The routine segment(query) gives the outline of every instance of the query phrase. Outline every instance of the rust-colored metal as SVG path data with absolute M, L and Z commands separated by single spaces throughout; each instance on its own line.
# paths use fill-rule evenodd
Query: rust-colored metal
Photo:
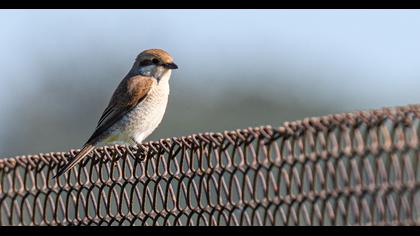
M 67 174 L 56 179 L 50 179 L 67 158 L 75 155 L 78 151 L 21 156 L 0 160 L 0 225 L 420 225 L 420 167 L 419 138 L 420 104 L 402 107 L 340 114 L 286 123 L 277 129 L 267 126 L 220 133 L 205 133 L 147 143 L 138 147 L 115 146 L 99 148 L 88 158 Z

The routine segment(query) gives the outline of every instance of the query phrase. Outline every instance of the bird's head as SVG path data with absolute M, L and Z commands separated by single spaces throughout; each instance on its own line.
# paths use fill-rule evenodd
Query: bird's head
M 173 62 L 173 58 L 165 51 L 161 49 L 149 49 L 144 51 L 138 55 L 132 69 L 136 73 L 145 76 L 151 76 L 159 80 L 163 75 L 172 70 L 179 67 Z

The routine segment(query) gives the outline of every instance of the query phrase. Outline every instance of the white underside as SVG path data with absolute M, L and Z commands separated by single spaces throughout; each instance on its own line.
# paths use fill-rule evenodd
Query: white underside
M 168 71 L 161 79 L 159 83 L 155 81 L 146 98 L 119 121 L 114 124 L 110 129 L 109 134 L 97 143 L 98 146 L 118 144 L 137 144 L 141 143 L 155 130 L 162 120 L 166 109 L 169 92 L 169 83 L 170 71 Z

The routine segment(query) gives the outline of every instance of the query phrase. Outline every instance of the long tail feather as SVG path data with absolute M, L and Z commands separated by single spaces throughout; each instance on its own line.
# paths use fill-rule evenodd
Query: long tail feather
M 76 156 L 76 157 L 69 161 L 66 165 L 61 168 L 53 178 L 53 179 L 63 174 L 72 168 L 77 164 L 86 156 L 96 147 L 90 144 L 86 144 Z

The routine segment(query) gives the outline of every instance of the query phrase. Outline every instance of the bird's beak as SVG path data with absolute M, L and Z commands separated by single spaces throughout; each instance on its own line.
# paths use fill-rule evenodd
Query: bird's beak
M 163 67 L 169 69 L 178 69 L 178 67 L 175 63 L 171 62 L 173 63 L 167 63 L 163 64 Z

